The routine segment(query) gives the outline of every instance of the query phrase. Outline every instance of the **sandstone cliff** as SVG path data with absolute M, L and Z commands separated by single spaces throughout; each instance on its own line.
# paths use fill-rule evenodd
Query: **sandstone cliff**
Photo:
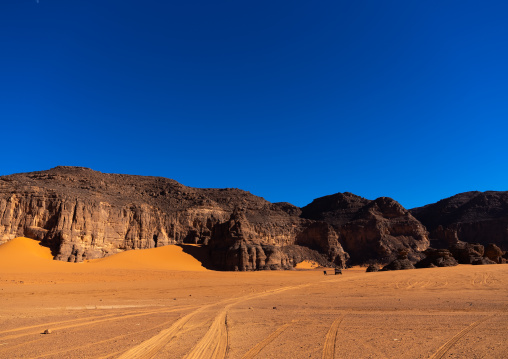
M 73 167 L 57 167 L 52 170 L 4 176 L 0 177 L 0 244 L 17 236 L 24 236 L 40 240 L 51 249 L 56 259 L 75 262 L 104 256 L 124 250 L 139 248 L 147 248 L 179 243 L 199 243 L 210 247 L 214 268 L 244 270 L 289 268 L 298 260 L 321 255 L 322 259 L 343 267 L 348 257 L 338 242 L 338 235 L 328 224 L 300 218 L 300 209 L 287 203 L 273 204 L 248 192 L 237 189 L 202 189 L 187 187 L 171 179 L 156 177 L 149 177 L 102 173 L 85 168 Z
M 428 234 L 424 226 L 396 201 L 387 197 L 381 197 L 375 200 L 368 200 L 350 193 L 338 193 L 333 195 L 322 197 L 315 200 L 310 204 L 302 208 L 302 217 L 326 222 L 333 226 L 339 235 L 339 240 L 343 248 L 351 257 L 351 264 L 359 264 L 372 261 L 387 262 L 396 258 L 400 251 L 406 251 L 409 259 L 415 261 L 423 257 L 421 252 L 429 247 Z

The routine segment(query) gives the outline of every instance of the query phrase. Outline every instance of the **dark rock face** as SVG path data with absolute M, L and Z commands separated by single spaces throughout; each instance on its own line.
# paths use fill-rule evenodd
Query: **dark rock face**
M 411 210 L 412 215 L 423 223 L 430 232 L 430 236 L 434 245 L 444 248 L 459 241 L 471 243 L 478 243 L 485 245 L 492 243 L 496 245 L 502 250 L 508 250 L 508 191 L 488 191 L 486 192 L 470 192 L 462 193 L 429 205 Z
M 413 264 L 408 258 L 408 251 L 406 250 L 401 250 L 398 255 L 397 259 L 394 260 L 385 266 L 380 270 L 383 271 L 400 270 L 415 269 L 414 265 Z
M 57 167 L 47 171 L 18 174 L 0 177 L 0 244 L 18 236 L 24 236 L 40 240 L 51 249 L 56 259 L 75 262 L 109 255 L 120 251 L 137 248 L 148 248 L 181 243 L 197 243 L 208 245 L 216 268 L 245 270 L 290 268 L 296 259 L 307 256 L 323 255 L 322 261 L 331 261 L 342 267 L 347 259 L 347 255 L 337 241 L 337 234 L 324 223 L 299 218 L 300 209 L 288 203 L 272 203 L 239 189 L 199 189 L 184 186 L 173 180 L 165 178 L 100 173 L 86 168 L 72 167 Z M 243 209 L 241 214 L 232 215 L 235 209 Z M 299 247 L 310 243 L 314 248 Z
M 459 265 L 457 261 L 452 255 L 450 251 L 445 249 L 440 249 L 428 248 L 424 253 L 426 257 L 420 261 L 415 264 L 415 268 L 422 268 L 443 267 L 447 267 Z
M 424 226 L 396 201 L 387 197 L 381 197 L 373 201 L 348 193 L 339 193 L 334 195 L 326 196 L 315 200 L 310 204 L 302 209 L 302 217 L 326 222 L 333 226 L 339 234 L 339 240 L 343 247 L 349 254 L 353 264 L 365 263 L 371 260 L 387 261 L 393 260 L 400 250 L 407 250 L 410 259 L 415 261 L 421 258 L 420 252 L 426 249 L 429 245 L 428 234 Z

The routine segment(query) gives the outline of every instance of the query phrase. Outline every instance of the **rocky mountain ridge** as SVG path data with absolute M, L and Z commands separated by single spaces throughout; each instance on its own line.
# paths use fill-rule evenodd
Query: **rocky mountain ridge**
M 348 193 L 340 193 L 319 198 L 302 208 L 286 203 L 272 203 L 240 189 L 204 189 L 188 187 L 168 178 L 102 173 L 85 168 L 61 166 L 45 171 L 0 176 L 0 244 L 20 235 L 37 239 L 50 248 L 56 259 L 74 262 L 105 256 L 125 250 L 185 243 L 203 244 L 212 268 L 224 270 L 290 269 L 298 262 L 307 259 L 343 268 L 349 264 L 387 263 L 398 258 L 401 252 L 407 253 L 407 259 L 415 263 L 429 253 L 444 259 L 445 252 L 426 251 L 430 243 L 453 243 L 449 239 L 479 238 L 463 234 L 472 228 L 484 228 L 472 220 L 490 221 L 506 231 L 506 198 L 486 192 L 487 203 L 496 203 L 495 209 L 483 210 L 483 217 L 477 217 L 475 211 L 485 200 L 478 199 L 479 192 L 441 201 L 436 204 L 408 211 L 393 199 L 386 197 L 370 200 Z M 496 242 L 500 248 L 505 248 L 506 239 L 499 233 Z M 470 222 L 456 222 L 458 217 L 465 218 Z

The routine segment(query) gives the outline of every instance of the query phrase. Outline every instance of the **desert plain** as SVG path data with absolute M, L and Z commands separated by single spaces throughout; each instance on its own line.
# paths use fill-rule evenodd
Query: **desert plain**
M 315 268 L 309 263 L 303 263 L 294 271 L 221 272 L 206 270 L 199 261 L 178 245 L 142 250 L 134 250 L 83 263 L 66 263 L 53 260 L 49 249 L 30 239 L 16 238 L 0 246 L 0 358 L 321 358 L 508 358 L 508 265 L 463 266 L 368 273 L 361 266 L 343 270 L 343 275 L 333 275 L 333 269 Z

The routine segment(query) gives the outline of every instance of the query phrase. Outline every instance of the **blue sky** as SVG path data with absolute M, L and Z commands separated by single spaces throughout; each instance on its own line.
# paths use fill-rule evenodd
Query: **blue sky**
M 164 176 L 194 187 L 237 187 L 274 202 L 286 201 L 303 207 L 319 196 L 348 191 L 372 199 L 388 195 L 408 208 L 424 205 L 461 192 L 473 190 L 508 190 L 508 141 L 508 1 L 276 1 L 230 1 L 2 0 L 0 4 L 0 86 L 1 154 L 0 175 L 48 169 L 58 165 L 86 166 L 101 172 Z

